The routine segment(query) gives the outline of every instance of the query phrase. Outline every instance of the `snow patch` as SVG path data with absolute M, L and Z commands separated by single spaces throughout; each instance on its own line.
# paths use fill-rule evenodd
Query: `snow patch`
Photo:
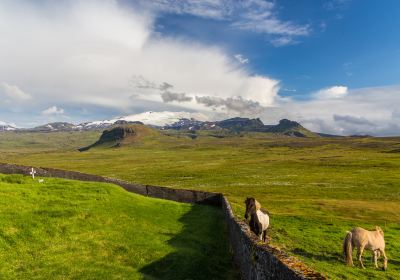
M 138 121 L 143 123 L 147 125 L 159 126 L 163 126 L 170 125 L 177 122 L 181 119 L 195 119 L 201 121 L 207 121 L 208 117 L 201 113 L 179 112 L 172 112 L 168 111 L 158 112 L 152 112 L 150 111 L 148 112 L 120 117 L 114 119 L 108 120 L 99 121 L 95 121 L 83 124 L 86 127 L 110 125 L 118 121 L 126 121 L 131 122 Z
M 0 131 L 13 131 L 17 129 L 17 128 L 15 124 L 9 124 L 5 122 L 1 121 L 0 122 Z

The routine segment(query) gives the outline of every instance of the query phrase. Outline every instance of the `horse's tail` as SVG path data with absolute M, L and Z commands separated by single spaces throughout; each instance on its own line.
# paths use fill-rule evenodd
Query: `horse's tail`
M 352 253 L 352 232 L 347 232 L 347 234 L 344 240 L 343 245 L 343 252 L 345 256 L 345 258 L 347 265 L 352 266 L 353 266 Z

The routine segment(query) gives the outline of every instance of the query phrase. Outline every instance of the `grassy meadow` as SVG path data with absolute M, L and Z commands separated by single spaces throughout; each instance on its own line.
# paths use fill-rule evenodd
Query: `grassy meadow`
M 145 197 L 130 193 L 117 186 L 109 184 L 45 178 L 42 184 L 26 175 L 0 175 L 0 279 L 232 279 L 236 277 L 232 264 L 220 211 L 212 207 L 178 203 Z
M 236 215 L 244 217 L 244 199 L 248 196 L 256 197 L 271 213 L 271 229 L 269 233 L 274 244 L 297 256 L 310 266 L 332 279 L 400 279 L 400 138 L 294 138 L 258 133 L 219 138 L 211 136 L 204 132 L 199 132 L 196 139 L 182 135 L 154 134 L 118 148 L 97 148 L 81 153 L 75 149 L 95 142 L 100 134 L 91 132 L 69 133 L 69 138 L 77 137 L 73 144 L 64 137 L 60 137 L 58 133 L 27 135 L 7 132 L 0 134 L 0 161 L 29 165 L 62 168 L 113 177 L 139 183 L 220 192 L 228 196 Z M 389 260 L 388 271 L 373 270 L 370 252 L 364 253 L 365 270 L 345 266 L 341 252 L 342 241 L 347 230 L 359 226 L 372 229 L 377 224 L 384 230 Z M 33 136 L 38 144 L 25 145 L 27 139 Z M 12 146 L 6 139 L 14 139 Z M 51 145 L 44 145 L 49 140 Z

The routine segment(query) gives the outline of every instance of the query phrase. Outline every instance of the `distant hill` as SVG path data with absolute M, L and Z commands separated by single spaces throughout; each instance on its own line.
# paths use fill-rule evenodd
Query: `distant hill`
M 10 125 L 6 124 L 0 124 L 0 132 L 5 131 L 14 131 L 18 129 Z
M 143 124 L 142 122 L 136 121 L 132 121 L 118 120 L 113 123 L 102 123 L 96 124 L 98 123 L 89 123 L 89 122 L 76 125 L 71 123 L 63 122 L 54 122 L 28 129 L 17 129 L 22 131 L 37 132 L 44 132 L 67 131 L 73 131 L 90 130 L 94 130 L 105 129 L 110 127 L 114 125 L 137 124 Z
M 27 130 L 34 131 L 46 132 L 57 131 L 70 131 L 77 130 L 77 126 L 71 123 L 63 122 L 52 122 L 54 123 L 50 123 L 40 126 L 38 126 Z
M 319 135 L 310 131 L 302 126 L 298 123 L 287 119 L 283 119 L 279 121 L 279 124 L 271 126 L 267 126 L 269 127 L 265 130 L 265 132 L 276 133 L 285 134 L 283 135 L 298 137 L 318 137 Z
M 216 123 L 219 127 L 235 131 L 255 131 L 264 130 L 265 126 L 262 121 L 258 118 L 254 119 L 235 117 L 237 118 L 233 118 L 217 122 Z
M 329 138 L 342 138 L 346 136 L 344 136 L 332 134 L 321 133 L 317 133 L 319 136 Z
M 295 121 L 283 119 L 276 125 L 266 125 L 258 118 L 253 119 L 236 117 L 220 121 L 212 122 L 203 122 L 195 120 L 184 119 L 170 125 L 164 127 L 163 129 L 186 130 L 226 130 L 234 132 L 260 132 L 281 134 L 294 137 L 319 137 L 319 135 L 308 130 Z
M 83 152 L 95 147 L 119 147 L 123 145 L 137 142 L 146 137 L 151 136 L 155 136 L 160 135 L 158 131 L 150 127 L 146 126 L 142 124 L 127 124 L 121 125 L 114 126 L 108 129 L 104 130 L 98 141 L 93 144 L 79 149 L 79 151 Z

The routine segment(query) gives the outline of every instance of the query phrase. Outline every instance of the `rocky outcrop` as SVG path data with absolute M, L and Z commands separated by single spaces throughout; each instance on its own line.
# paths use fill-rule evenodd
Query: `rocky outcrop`
M 129 124 L 127 125 L 122 125 L 114 126 L 108 129 L 104 130 L 98 141 L 88 146 L 78 149 L 79 151 L 83 152 L 95 147 L 119 147 L 125 144 L 137 143 L 141 139 L 144 137 L 154 135 L 159 135 L 156 130 L 147 126 L 140 124 Z
M 93 144 L 86 147 L 81 148 L 77 149 L 82 152 L 90 149 L 94 147 L 99 146 L 106 144 L 112 147 L 119 146 L 122 140 L 130 136 L 134 136 L 136 133 L 134 127 L 118 126 L 113 128 L 105 130 L 104 130 L 98 141 L 97 141 Z

